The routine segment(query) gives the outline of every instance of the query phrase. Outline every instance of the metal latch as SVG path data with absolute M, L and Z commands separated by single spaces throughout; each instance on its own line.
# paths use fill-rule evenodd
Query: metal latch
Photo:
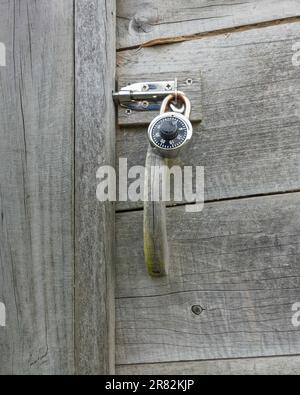
M 126 126 L 149 125 L 155 116 L 159 114 L 162 102 L 168 95 L 173 94 L 176 99 L 178 93 L 183 91 L 190 100 L 193 108 L 190 118 L 191 122 L 200 122 L 202 118 L 202 95 L 203 89 L 202 84 L 201 71 L 195 70 L 183 70 L 170 75 L 170 72 L 152 72 L 148 75 L 143 69 L 140 74 L 135 71 L 134 74 L 118 75 L 117 90 L 113 95 L 114 100 L 118 107 L 117 119 L 120 126 Z M 178 107 L 176 101 L 172 104 Z
M 131 84 L 123 88 L 118 92 L 113 94 L 114 101 L 122 107 L 132 111 L 158 111 L 164 98 L 172 93 L 176 98 L 178 90 L 178 84 L 177 79 L 173 79 L 175 80 L 169 81 L 143 82 Z

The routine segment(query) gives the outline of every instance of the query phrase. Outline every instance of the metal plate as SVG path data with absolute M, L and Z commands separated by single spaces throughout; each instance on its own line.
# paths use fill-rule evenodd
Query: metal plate
M 178 79 L 178 90 L 183 92 L 190 98 L 192 106 L 191 122 L 200 122 L 202 118 L 202 113 L 201 109 L 202 101 L 202 97 L 201 76 L 200 72 L 185 72 L 187 71 L 178 73 L 175 75 L 170 75 L 170 73 L 154 73 L 150 75 L 145 74 L 141 75 L 127 76 L 122 76 L 118 82 L 118 89 L 119 89 L 130 84 L 146 81 L 166 81 Z M 139 110 L 137 111 L 126 108 L 119 105 L 118 108 L 118 122 L 120 126 L 141 125 L 148 124 L 159 114 L 158 107 L 150 103 L 150 105 L 145 111 L 141 104 L 135 104 Z M 153 105 L 154 111 L 149 110 Z

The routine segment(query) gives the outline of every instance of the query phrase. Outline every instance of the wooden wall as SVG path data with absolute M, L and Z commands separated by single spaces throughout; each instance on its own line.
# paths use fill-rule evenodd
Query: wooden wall
M 300 161 L 299 128 L 300 68 L 292 65 L 293 45 L 300 40 L 299 4 L 295 1 L 250 1 L 246 3 L 197 0 L 189 1 L 145 1 L 142 6 L 138 0 L 120 0 L 117 5 L 118 53 L 118 78 L 132 80 L 168 72 L 171 77 L 193 70 L 200 73 L 203 122 L 195 126 L 193 143 L 181 160 L 182 165 L 204 166 L 206 202 L 203 213 L 186 213 L 183 206 L 167 208 L 168 230 L 171 254 L 170 273 L 166 278 L 152 280 L 144 269 L 141 204 L 123 203 L 117 207 L 117 261 L 116 319 L 117 372 L 127 374 L 181 374 L 260 373 L 265 374 L 296 373 L 299 369 L 300 341 L 299 330 L 292 325 L 292 305 L 300 299 L 299 275 L 300 195 Z M 128 157 L 129 165 L 144 164 L 148 144 L 145 135 L 146 126 L 120 127 L 117 136 L 118 157 Z
M 0 42 L 4 43 L 7 50 L 6 67 L 0 67 L 0 300 L 6 311 L 6 327 L 0 327 L 0 374 L 100 374 L 114 371 L 114 298 L 113 275 L 114 205 L 96 202 L 96 173 L 100 164 L 114 164 L 115 127 L 114 110 L 111 94 L 115 84 L 115 2 L 100 0 L 85 1 L 77 0 L 0 0 Z
M 6 67 L 0 66 L 0 301 L 6 312 L 6 326 L 0 326 L 0 374 L 92 374 L 115 373 L 136 374 L 297 373 L 300 360 L 300 331 L 292 325 L 292 304 L 299 302 L 300 166 L 299 126 L 300 68 L 292 64 L 293 45 L 300 40 L 299 0 L 261 0 L 242 1 L 174 0 L 109 0 L 0 0 L 0 42 L 6 46 Z M 96 171 L 100 165 L 115 164 L 115 157 L 127 157 L 130 165 L 144 164 L 147 147 L 144 126 L 121 127 L 115 135 L 115 114 L 111 93 L 115 87 L 115 67 L 117 62 L 117 79 L 137 79 L 167 73 L 171 76 L 200 73 L 203 123 L 195 125 L 195 136 L 188 152 L 180 158 L 181 165 L 205 166 L 206 205 L 202 214 L 185 213 L 185 206 L 175 205 L 167 209 L 172 264 L 167 278 L 149 279 L 144 266 L 142 231 L 142 204 L 123 203 L 112 205 L 96 201 Z

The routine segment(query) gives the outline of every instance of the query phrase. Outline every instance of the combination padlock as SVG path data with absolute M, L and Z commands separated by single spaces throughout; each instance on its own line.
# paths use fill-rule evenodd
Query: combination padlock
M 193 133 L 193 128 L 189 119 L 191 111 L 191 101 L 182 93 L 178 93 L 177 97 L 184 103 L 184 114 L 176 112 L 167 111 L 175 97 L 172 95 L 167 96 L 164 100 L 161 107 L 160 115 L 153 120 L 150 125 L 148 131 L 148 138 L 154 150 L 161 156 L 168 158 L 172 158 L 177 156 L 182 148 L 191 140 Z

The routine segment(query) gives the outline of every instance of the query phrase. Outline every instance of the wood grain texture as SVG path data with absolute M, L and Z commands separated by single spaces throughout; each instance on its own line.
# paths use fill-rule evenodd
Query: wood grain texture
M 240 359 L 220 360 L 206 361 L 199 361 L 185 362 L 152 364 L 130 365 L 117 366 L 117 374 L 122 375 L 277 375 L 299 375 L 300 357 L 298 356 L 292 356 L 290 357 L 280 357 L 262 358 Z
M 95 0 L 90 1 L 78 0 L 76 4 L 76 108 L 75 185 L 75 238 L 76 242 L 75 335 L 76 372 L 80 374 L 99 374 L 114 373 L 114 284 L 113 261 L 114 237 L 114 204 L 109 202 L 101 203 L 96 200 L 97 181 L 96 174 L 98 167 L 102 165 L 114 165 L 115 137 L 115 113 L 112 93 L 115 83 L 115 26 L 115 1 Z
M 168 241 L 166 227 L 166 204 L 163 200 L 166 192 L 165 177 L 164 169 L 167 169 L 168 164 L 166 159 L 154 152 L 153 148 L 149 145 L 146 158 L 145 173 L 144 202 L 144 253 L 146 266 L 149 274 L 154 277 L 161 277 L 167 274 L 169 262 L 169 254 Z
M 5 43 L 7 50 L 7 66 L 0 68 L 0 184 L 0 301 L 5 304 L 7 317 L 6 327 L 0 329 L 0 374 L 26 375 L 33 374 L 70 374 L 74 371 L 73 298 L 74 273 L 73 234 L 73 204 L 72 200 L 73 180 L 73 117 L 74 113 L 73 64 L 73 0 L 45 0 L 33 1 L 29 0 L 1 0 L 0 5 L 0 40 Z
M 232 0 L 229 2 L 224 2 L 217 0 L 192 0 L 187 3 L 185 0 L 146 0 L 142 3 L 138 0 L 120 0 L 117 2 L 118 18 L 118 24 L 117 45 L 119 49 L 132 47 L 142 45 L 152 40 L 158 42 L 164 39 L 169 38 L 175 39 L 179 37 L 196 35 L 200 33 L 214 31 L 281 19 L 300 15 L 299 3 L 298 0 L 252 0 L 245 2 L 238 0 Z
M 124 75 L 133 78 L 135 74 L 139 75 L 169 71 L 171 77 L 195 64 L 201 71 L 202 97 L 202 125 L 194 125 L 195 131 L 192 142 L 184 155 L 180 156 L 181 165 L 205 166 L 205 181 L 206 201 L 226 198 L 300 190 L 300 148 L 299 139 L 300 117 L 300 68 L 292 65 L 293 45 L 300 40 L 300 24 L 291 24 L 244 32 L 227 36 L 211 37 L 205 39 L 167 46 L 151 48 L 144 48 L 138 51 L 126 51 L 118 54 L 118 74 L 120 79 Z M 128 166 L 144 164 L 148 143 L 146 136 L 146 127 L 121 128 L 117 136 L 118 156 L 128 158 Z M 128 202 L 117 205 L 119 210 L 142 207 L 142 203 L 138 204 Z
M 294 355 L 300 353 L 300 343 L 299 330 L 292 325 L 292 306 L 300 300 L 300 270 L 299 266 L 300 244 L 300 193 L 266 197 L 234 200 L 206 204 L 203 212 L 195 215 L 186 213 L 184 207 L 167 208 L 167 227 L 170 250 L 170 263 L 168 276 L 160 279 L 151 279 L 144 268 L 142 226 L 142 212 L 119 213 L 117 217 L 117 364 L 130 364 L 232 358 L 245 358 L 261 356 Z

